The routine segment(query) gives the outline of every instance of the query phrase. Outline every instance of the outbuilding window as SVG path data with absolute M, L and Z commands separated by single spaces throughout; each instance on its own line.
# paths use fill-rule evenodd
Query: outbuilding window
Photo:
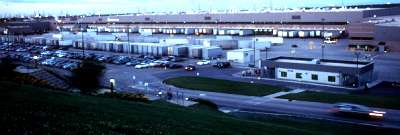
M 213 19 L 209 16 L 206 16 L 205 15 L 204 20 L 210 20 Z
M 336 82 L 336 77 L 334 76 L 328 76 L 328 81 L 331 82 Z
M 302 79 L 302 73 L 296 73 L 296 78 L 301 79 Z
M 281 72 L 281 77 L 287 77 L 287 72 Z
M 312 74 L 311 77 L 312 80 L 318 80 L 318 75 L 316 74 Z

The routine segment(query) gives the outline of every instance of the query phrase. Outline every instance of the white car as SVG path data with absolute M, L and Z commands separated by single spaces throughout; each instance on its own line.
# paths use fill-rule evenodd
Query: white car
M 333 39 L 328 39 L 330 38 L 326 39 L 325 38 L 324 43 L 329 44 L 336 44 L 337 42 L 337 40 Z
M 49 51 L 45 51 L 40 53 L 42 54 L 40 55 L 49 55 L 53 54 Z
M 203 61 L 199 61 L 195 64 L 200 65 L 207 65 L 211 64 L 211 61 L 207 60 L 201 60 Z
M 145 63 L 142 63 L 137 65 L 133 68 L 140 69 L 146 68 L 150 67 L 150 65 Z

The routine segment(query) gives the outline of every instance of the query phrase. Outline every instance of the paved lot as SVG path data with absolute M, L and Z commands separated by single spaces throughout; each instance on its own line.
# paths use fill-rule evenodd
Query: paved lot
M 231 74 L 239 72 L 245 69 L 238 68 L 234 68 L 226 70 L 218 70 L 214 68 L 208 67 L 201 68 L 195 72 L 187 72 L 182 69 L 174 70 L 165 70 L 156 68 L 144 69 L 135 69 L 131 67 L 113 65 L 109 65 L 106 73 L 105 82 L 110 78 L 117 78 L 117 81 L 123 84 L 116 86 L 121 88 L 130 86 L 133 83 L 139 84 L 140 82 L 145 83 L 158 83 L 167 78 L 177 76 L 196 75 L 197 71 L 202 76 L 224 79 L 243 81 L 249 82 L 253 80 L 247 79 L 233 78 Z M 279 46 L 273 46 L 266 52 L 261 53 L 261 58 L 266 58 L 266 54 L 270 58 L 280 56 L 293 56 L 298 57 L 321 58 L 322 53 L 321 44 L 324 40 L 320 39 L 305 39 L 293 38 L 295 39 L 285 38 L 284 40 L 284 44 Z M 363 52 L 360 58 L 363 61 L 371 61 L 375 62 L 375 77 L 380 80 L 385 81 L 400 81 L 400 57 L 400 53 L 396 52 L 385 53 L 371 52 Z M 350 60 L 356 60 L 354 53 L 347 48 L 348 39 L 341 39 L 335 44 L 326 45 L 324 53 L 325 59 Z M 174 38 L 187 38 L 191 40 L 198 39 L 208 39 L 215 38 L 215 36 L 197 36 L 175 35 Z M 290 84 L 290 87 L 295 87 L 321 89 L 326 89 L 323 87 L 318 87 L 299 84 Z M 269 82 L 254 80 L 254 81 L 262 83 L 267 83 L 277 85 L 282 85 L 287 86 L 287 83 L 273 82 Z M 248 40 L 255 38 L 252 36 L 242 37 L 234 36 L 233 39 Z M 120 53 L 96 51 L 87 51 L 85 52 L 92 52 L 111 55 Z M 170 38 L 170 35 L 153 35 L 152 38 Z M 190 59 L 186 62 L 182 63 L 183 65 L 194 64 L 197 60 Z M 131 39 L 139 41 L 142 37 L 136 35 L 132 35 Z M 296 48 L 292 48 L 293 43 L 299 46 Z M 309 48 L 311 43 L 314 44 L 313 48 Z M 135 81 L 132 79 L 132 75 L 136 77 Z M 74 51 L 81 51 L 76 49 L 71 49 Z M 125 55 L 133 55 L 131 54 L 122 54 Z M 295 50 L 293 54 L 291 50 Z M 262 37 L 261 35 L 256 37 Z
M 165 90 L 168 89 L 160 82 L 167 78 L 181 76 L 201 76 L 247 82 L 264 83 L 272 85 L 277 85 L 295 88 L 311 89 L 330 90 L 338 92 L 345 92 L 344 90 L 303 84 L 272 81 L 233 77 L 232 75 L 245 69 L 236 67 L 220 70 L 209 65 L 203 66 L 198 66 L 196 71 L 191 72 L 185 71 L 183 68 L 179 69 L 167 69 L 159 68 L 137 69 L 123 65 L 119 65 L 107 64 L 107 69 L 102 80 L 103 85 L 107 86 L 111 78 L 116 79 L 116 89 L 123 91 L 132 91 L 136 90 L 131 86 L 145 88 L 144 84 L 148 82 L 149 92 L 154 92 L 149 89 L 157 89 L 161 88 Z M 216 103 L 221 106 L 236 108 L 243 110 L 289 114 L 300 116 L 305 116 L 326 119 L 339 119 L 326 112 L 332 104 L 315 103 L 298 101 L 292 102 L 285 100 L 257 97 L 244 96 L 218 93 L 177 89 L 173 89 L 173 92 L 181 92 L 187 97 L 194 97 L 207 99 Z M 283 56 L 311 57 L 318 58 L 321 54 L 320 44 L 321 39 L 285 39 L 285 44 L 281 46 L 273 46 L 268 52 L 268 57 Z M 372 53 L 371 55 L 375 64 L 375 70 L 380 80 L 395 81 L 400 81 L 400 53 L 390 53 L 384 54 Z M 325 58 L 332 59 L 354 60 L 354 56 L 352 52 L 347 50 L 347 40 L 341 40 L 338 44 L 327 46 L 325 50 Z M 388 112 L 389 119 L 386 119 L 380 122 L 349 119 L 344 118 L 340 120 L 373 125 L 400 128 L 399 122 L 398 111 L 385 109 L 384 111 Z M 317 49 L 309 49 L 308 44 L 312 40 L 315 44 Z M 184 65 L 193 64 L 198 60 L 189 60 L 180 64 Z M 297 44 L 296 53 L 290 53 L 292 44 Z M 86 51 L 105 54 L 118 54 L 116 53 L 91 51 Z M 240 37 L 244 39 L 252 37 Z M 81 51 L 73 49 L 69 51 Z M 266 53 L 262 53 L 264 58 Z

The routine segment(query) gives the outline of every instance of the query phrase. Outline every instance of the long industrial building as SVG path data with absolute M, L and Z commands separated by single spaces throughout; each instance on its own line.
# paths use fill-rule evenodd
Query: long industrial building
M 387 24 L 377 23 L 367 24 L 375 21 L 373 19 L 400 15 L 400 6 L 393 6 L 385 8 L 352 8 L 312 9 L 277 11 L 253 12 L 219 13 L 208 13 L 204 12 L 198 13 L 188 13 L 170 14 L 164 13 L 115 15 L 99 16 L 85 16 L 65 18 L 63 20 L 59 20 L 58 25 L 63 29 L 73 31 L 83 27 L 90 31 L 101 32 L 123 32 L 139 33 L 143 35 L 162 34 L 208 35 L 235 35 L 244 36 L 258 34 L 266 34 L 279 37 L 292 38 L 298 38 L 331 37 L 338 38 L 350 35 L 350 46 L 355 46 L 360 47 L 368 46 L 367 50 L 379 50 L 379 44 L 385 44 L 386 50 L 399 51 L 400 47 L 396 46 L 397 41 L 395 38 L 386 43 L 382 43 L 382 38 L 385 32 L 378 29 L 385 29 Z M 391 18 L 391 24 L 398 24 L 398 17 Z M 375 37 L 380 40 L 373 40 Z M 370 42 L 366 40 L 372 40 L 374 41 Z M 357 35 L 361 32 L 361 36 Z M 362 32 L 367 30 L 367 33 Z
M 398 25 L 400 20 L 400 5 L 394 5 L 392 6 L 375 8 L 326 8 L 286 10 L 280 10 L 253 12 L 248 11 L 238 12 L 216 12 L 180 13 L 140 13 L 120 15 L 102 15 L 82 16 L 62 17 L 47 25 L 55 26 L 62 31 L 68 31 L 81 32 L 79 31 L 102 33 L 139 33 L 144 36 L 155 34 L 174 34 L 197 35 L 232 35 L 247 36 L 256 34 L 260 34 L 286 38 L 309 38 L 324 37 L 337 38 L 349 36 L 350 40 L 349 46 L 359 48 L 364 48 L 369 51 L 379 50 L 382 51 L 388 50 L 395 51 L 400 51 L 399 42 L 396 34 L 390 35 L 385 34 L 388 29 L 397 33 L 400 28 Z M 16 36 L 4 36 L 1 40 L 10 41 L 14 41 Z M 10 35 L 14 28 L 9 25 L 3 25 Z

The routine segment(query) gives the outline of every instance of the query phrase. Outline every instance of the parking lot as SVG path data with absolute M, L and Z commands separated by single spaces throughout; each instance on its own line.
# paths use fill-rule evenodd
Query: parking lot
M 212 67 L 218 60 L 205 61 L 206 65 L 198 59 L 171 57 L 160 57 L 121 53 L 108 52 L 102 51 L 84 50 L 70 48 L 66 50 L 53 49 L 47 46 L 34 45 L 8 44 L 2 43 L 0 47 L 0 51 L 2 55 L 9 54 L 15 60 L 23 62 L 63 69 L 70 71 L 80 66 L 81 60 L 86 59 L 94 60 L 105 63 L 107 68 L 103 79 L 104 85 L 108 84 L 109 79 L 114 78 L 119 82 L 116 87 L 122 89 L 126 89 L 133 85 L 140 85 L 158 83 L 169 76 L 190 75 L 197 75 L 211 77 L 231 79 L 233 73 L 239 72 L 246 69 L 246 65 L 237 66 L 238 64 L 232 63 L 233 67 L 229 69 L 220 69 Z M 283 45 L 277 46 L 273 46 L 266 52 L 261 52 L 262 59 L 280 56 L 288 56 L 322 58 L 322 46 L 321 48 L 322 39 L 313 39 L 285 38 Z M 385 81 L 400 81 L 400 76 L 396 75 L 400 73 L 400 53 L 394 52 L 385 53 L 371 52 L 363 52 L 359 59 L 362 61 L 375 61 L 375 74 L 376 78 Z M 348 39 L 343 39 L 334 44 L 326 44 L 324 51 L 324 59 L 356 60 L 354 53 L 347 48 Z M 176 38 L 213 38 L 213 36 L 189 36 L 177 35 Z M 244 40 L 248 40 L 254 38 L 253 36 L 243 37 L 234 36 L 233 39 Z M 185 71 L 185 66 L 194 65 L 196 69 L 195 71 Z M 154 37 L 168 37 L 165 35 L 153 35 Z M 297 47 L 292 47 L 295 43 Z M 139 36 L 135 35 L 132 38 Z

